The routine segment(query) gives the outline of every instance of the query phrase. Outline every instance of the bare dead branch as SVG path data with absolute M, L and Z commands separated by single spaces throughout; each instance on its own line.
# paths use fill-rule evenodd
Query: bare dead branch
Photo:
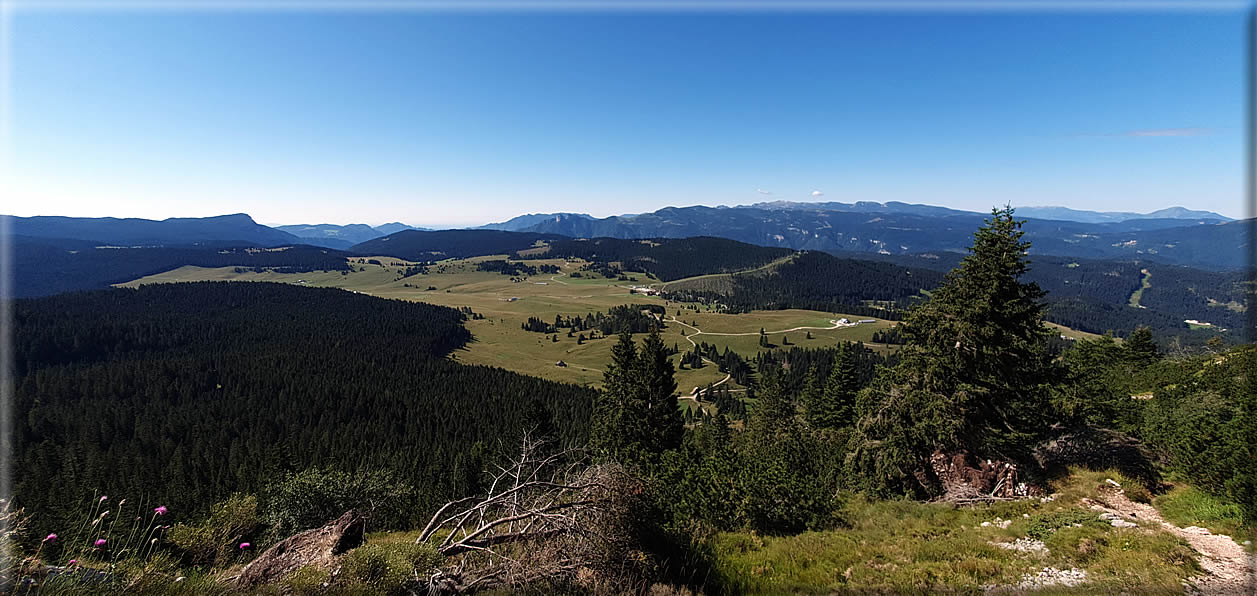
M 461 593 L 495 587 L 516 587 L 539 581 L 571 580 L 597 566 L 611 567 L 606 561 L 624 561 L 620 555 L 609 555 L 627 541 L 622 519 L 631 480 L 617 465 L 590 465 L 582 452 L 574 450 L 551 450 L 545 442 L 535 441 L 526 434 L 516 458 L 497 467 L 486 494 L 449 502 L 435 513 L 422 531 L 416 543 L 427 543 L 443 531 L 445 536 L 436 544 L 437 551 L 455 561 L 426 578 L 429 594 Z

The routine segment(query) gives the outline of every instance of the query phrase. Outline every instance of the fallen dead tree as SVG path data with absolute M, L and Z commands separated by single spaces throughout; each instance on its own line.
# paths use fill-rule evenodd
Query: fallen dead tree
M 544 582 L 567 582 L 586 585 L 615 583 L 632 548 L 631 510 L 641 487 L 616 464 L 590 465 L 581 452 L 570 450 L 549 452 L 547 443 L 525 436 L 519 455 L 496 473 L 486 494 L 453 501 L 440 508 L 415 542 L 434 544 L 439 553 L 452 558 L 450 563 L 432 572 L 426 581 L 430 594 L 462 593 L 492 588 L 517 587 Z
M 959 504 L 967 504 L 1016 500 L 1040 494 L 1042 490 L 1020 480 L 1018 466 L 1010 462 L 977 458 L 964 451 L 960 451 L 948 454 L 938 450 L 930 457 L 930 467 L 942 490 L 939 500 Z

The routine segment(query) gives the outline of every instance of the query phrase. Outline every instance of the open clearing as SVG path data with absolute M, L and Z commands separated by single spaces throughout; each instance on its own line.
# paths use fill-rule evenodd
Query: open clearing
M 589 271 L 571 278 L 586 262 L 557 259 L 527 261 L 530 266 L 553 265 L 560 268 L 560 274 L 539 274 L 515 282 L 507 275 L 476 270 L 477 263 L 506 257 L 494 256 L 440 262 L 429 267 L 429 273 L 400 278 L 401 271 L 413 263 L 390 257 L 351 258 L 352 272 L 322 271 L 299 273 L 255 272 L 234 267 L 208 268 L 188 266 L 121 284 L 129 288 L 143 284 L 202 281 L 264 281 L 339 288 L 385 298 L 412 300 L 453 307 L 468 307 L 485 318 L 466 321 L 474 339 L 454 355 L 459 362 L 493 366 L 558 381 L 599 386 L 615 338 L 601 338 L 580 344 L 562 330 L 554 342 L 551 335 L 527 331 L 520 327 L 531 316 L 551 323 L 558 314 L 567 317 L 608 310 L 622 304 L 657 304 L 666 307 L 665 321 L 676 318 L 693 327 L 670 322 L 662 333 L 664 342 L 686 352 L 692 344 L 684 337 L 703 330 L 695 339 L 751 358 L 757 351 L 797 345 L 803 347 L 833 346 L 840 341 L 870 341 L 874 332 L 891 327 L 895 323 L 879 319 L 858 326 L 835 328 L 831 321 L 844 318 L 854 321 L 872 317 L 804 310 L 758 311 L 742 314 L 720 314 L 698 305 L 666 301 L 658 297 L 630 293 L 630 286 L 658 284 L 658 280 L 641 273 L 627 274 L 638 281 L 609 280 Z M 679 394 L 689 395 L 695 387 L 718 383 L 727 377 L 712 364 L 697 370 L 679 369 L 679 355 L 675 357 Z M 759 329 L 766 331 L 770 345 L 766 348 L 759 345 Z M 892 348 L 880 345 L 869 346 L 882 351 Z
M 1130 306 L 1142 308 L 1140 303 L 1143 292 L 1150 287 L 1150 278 L 1151 276 L 1149 270 L 1145 268 L 1141 270 L 1141 286 L 1133 292 L 1129 299 L 1129 304 Z

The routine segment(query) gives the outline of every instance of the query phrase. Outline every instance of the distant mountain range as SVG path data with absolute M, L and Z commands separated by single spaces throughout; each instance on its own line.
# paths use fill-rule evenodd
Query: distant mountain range
M 546 214 L 527 214 L 518 216 L 504 222 L 486 224 L 475 229 L 486 229 L 508 231 L 518 231 L 547 222 L 553 222 L 557 224 L 573 220 L 593 220 L 594 218 L 588 214 L 566 213 L 561 212 Z
M 275 226 L 276 229 L 293 234 L 309 244 L 338 249 L 346 249 L 354 245 L 400 231 L 413 229 L 424 230 L 398 222 L 393 222 L 374 227 L 363 224 L 350 224 L 346 225 L 326 224 L 303 224 Z
M 525 232 L 532 241 L 552 237 L 642 239 L 711 236 L 762 246 L 853 255 L 902 255 L 964 253 L 987 215 L 935 206 L 894 202 L 802 203 L 779 201 L 738 207 L 669 207 L 650 213 L 597 218 L 581 213 L 528 214 L 477 228 L 479 232 Z M 453 257 L 490 248 L 517 250 L 516 241 L 490 235 L 475 236 L 482 246 L 463 243 L 473 236 L 440 234 L 396 222 L 375 227 L 362 224 L 338 225 L 333 224 L 262 226 L 244 213 L 204 218 L 176 218 L 159 221 L 138 219 L 51 217 L 12 217 L 12 234 L 23 237 L 80 241 L 119 246 L 180 246 L 199 245 L 276 247 L 304 244 L 349 251 L 429 258 L 442 253 Z M 1032 254 L 1099 259 L 1139 259 L 1211 269 L 1235 269 L 1247 266 L 1245 222 L 1232 220 L 1218 214 L 1175 207 L 1146 214 L 1081 211 L 1057 207 L 1027 207 L 1016 212 L 1027 219 L 1026 238 L 1033 243 Z
M 922 205 L 861 203 L 851 205 L 826 203 L 821 207 L 840 205 L 845 209 L 817 208 L 817 204 L 772 203 L 757 207 L 669 207 L 647 214 L 601 218 L 566 217 L 548 218 L 520 230 L 581 238 L 678 238 L 700 236 L 721 237 L 757 245 L 830 252 L 871 253 L 886 255 L 949 252 L 965 252 L 987 215 Z M 1230 269 L 1246 267 L 1245 251 L 1248 244 L 1245 222 L 1220 219 L 1139 218 L 1115 222 L 1087 223 L 1071 221 L 1027 218 L 1026 239 L 1033 243 L 1032 254 L 1105 259 L 1143 259 L 1215 269 Z
M 1041 219 L 1048 219 L 1072 221 L 1084 223 L 1095 223 L 1118 222 L 1143 219 L 1193 219 L 1214 220 L 1222 222 L 1235 220 L 1216 213 L 1208 211 L 1191 210 L 1178 206 L 1158 210 L 1145 214 L 1129 212 L 1101 212 L 1077 210 L 1064 207 L 1021 207 L 1015 208 L 1018 214 L 1025 217 Z
M 1132 220 L 1165 219 L 1210 220 L 1217 222 L 1233 221 L 1233 219 L 1213 212 L 1192 210 L 1176 206 L 1147 213 L 1121 212 L 1099 212 L 1052 206 L 1044 207 L 1016 207 L 1017 216 L 1028 218 L 1058 220 L 1082 223 L 1114 223 Z M 756 203 L 746 207 L 769 210 L 790 209 L 829 211 L 845 211 L 865 213 L 896 213 L 929 216 L 942 216 L 986 214 L 930 205 L 895 202 L 880 203 L 870 202 L 843 203 L 839 202 L 803 202 L 776 201 Z
M 203 218 L 172 218 L 160 221 L 131 218 L 84 218 L 49 216 L 24 217 L 0 216 L 11 220 L 10 232 L 17 236 L 79 240 L 111 245 L 128 246 L 222 244 L 265 246 L 302 243 L 300 238 L 287 232 L 258 224 L 247 214 L 233 214 Z

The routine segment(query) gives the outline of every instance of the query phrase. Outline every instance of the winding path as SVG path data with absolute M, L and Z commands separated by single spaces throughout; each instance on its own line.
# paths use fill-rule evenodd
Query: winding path
M 1115 513 L 1131 520 L 1146 522 L 1156 525 L 1189 543 L 1191 547 L 1201 554 L 1200 563 L 1206 574 L 1190 579 L 1195 593 L 1210 595 L 1232 595 L 1241 596 L 1252 593 L 1250 588 L 1255 570 L 1247 552 L 1229 536 L 1214 534 L 1207 529 L 1195 526 L 1183 528 L 1165 521 L 1153 506 L 1132 501 L 1119 489 L 1102 494 L 1103 504 L 1083 501 L 1094 510 Z

